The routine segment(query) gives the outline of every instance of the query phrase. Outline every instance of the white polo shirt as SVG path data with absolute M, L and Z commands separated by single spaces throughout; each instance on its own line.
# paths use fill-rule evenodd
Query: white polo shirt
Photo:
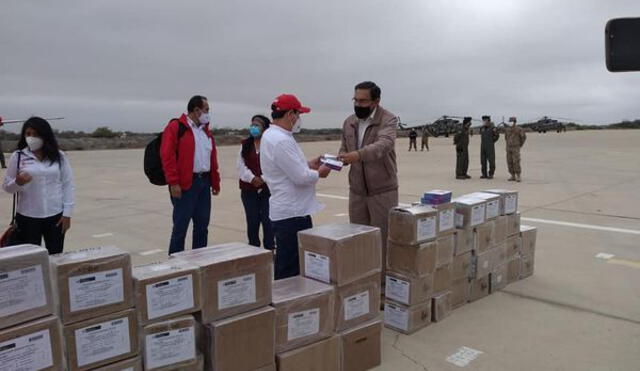
M 325 207 L 317 201 L 315 186 L 319 178 L 318 171 L 309 168 L 305 155 L 293 136 L 291 132 L 273 124 L 263 133 L 261 141 L 260 160 L 263 177 L 269 188 L 271 195 L 269 202 L 270 206 L 270 220 L 275 221 L 311 215 L 323 209 Z

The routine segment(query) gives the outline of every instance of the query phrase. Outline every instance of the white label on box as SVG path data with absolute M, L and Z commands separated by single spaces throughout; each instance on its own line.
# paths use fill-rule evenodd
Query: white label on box
M 369 291 L 365 291 L 355 295 L 345 298 L 343 303 L 344 307 L 344 320 L 348 321 L 361 316 L 365 315 L 369 313 Z
M 46 305 L 47 301 L 41 264 L 20 269 L 6 272 L 0 272 L 0 317 L 8 316 L 35 308 L 41 307 Z
M 194 307 L 193 280 L 191 274 L 183 276 L 177 277 L 164 281 L 146 285 L 147 311 L 148 319 L 152 319 L 189 309 Z
M 464 215 L 460 213 L 456 213 L 455 216 L 455 224 L 457 228 L 462 228 L 464 225 Z
M 118 303 L 124 301 L 123 271 L 121 267 L 116 269 L 89 274 L 69 277 L 69 292 L 70 308 L 71 312 L 93 308 Z
M 292 313 L 288 317 L 288 323 L 287 327 L 288 333 L 287 340 L 290 341 L 315 334 L 319 332 L 320 314 L 320 308 L 315 308 L 310 310 Z
M 80 367 L 116 357 L 131 352 L 129 325 L 129 321 L 128 317 L 124 317 L 117 319 L 97 324 L 87 327 L 75 330 L 75 344 L 77 356 L 77 363 Z
M 473 226 L 478 225 L 484 222 L 485 218 L 485 204 L 480 204 L 482 205 L 476 205 L 472 207 L 471 216 L 471 224 L 469 225 Z
M 454 210 L 452 209 L 445 209 L 439 213 L 439 231 L 446 231 L 454 228 Z
M 386 282 L 385 293 L 386 297 L 391 299 L 408 305 L 410 297 L 410 282 L 399 279 L 395 277 L 390 276 L 386 276 Z
M 496 276 L 496 281 L 497 283 L 501 283 L 502 281 L 502 274 L 500 274 Z
M 390 326 L 404 331 L 408 331 L 409 319 L 409 315 L 408 311 L 398 306 L 387 303 L 385 303 L 384 319 L 386 324 Z
M 421 218 L 418 220 L 417 227 L 417 240 L 418 242 L 437 237 L 436 236 L 436 218 L 434 215 L 433 217 Z
M 196 359 L 195 333 L 194 327 L 189 327 L 158 333 L 147 335 L 145 338 L 145 370 L 154 369 Z
M 499 206 L 499 200 L 494 200 L 489 202 L 488 202 L 486 206 L 486 218 L 489 219 L 497 217 L 500 213 Z
M 483 352 L 464 346 L 457 350 L 457 352 L 453 354 L 446 358 L 446 361 L 455 365 L 459 367 L 465 367 L 472 361 L 476 359 L 479 355 L 483 353 Z
M 166 270 L 170 269 L 172 267 L 170 265 L 162 264 L 158 264 L 160 265 L 155 265 L 150 267 L 150 270 L 155 272 L 159 271 Z
M 256 282 L 255 275 L 254 273 L 225 280 L 218 281 L 218 309 L 221 310 L 233 307 L 252 303 L 256 302 Z
M 505 214 L 511 214 L 516 212 L 517 210 L 517 196 L 515 195 L 506 195 L 505 200 Z
M 311 278 L 317 279 L 326 283 L 330 283 L 330 258 L 327 256 L 313 252 L 305 251 L 305 276 Z
M 16 338 L 0 343 L 0 370 L 5 371 L 11 371 L 16 370 L 20 371 L 37 370 L 45 369 L 53 366 L 53 360 L 51 342 L 49 330 L 47 329 Z

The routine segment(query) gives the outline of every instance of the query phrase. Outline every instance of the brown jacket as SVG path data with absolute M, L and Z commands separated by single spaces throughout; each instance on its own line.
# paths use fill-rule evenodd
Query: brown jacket
M 371 196 L 398 189 L 397 170 L 395 144 L 397 125 L 397 119 L 395 115 L 378 105 L 370 125 L 366 129 L 361 149 L 357 149 L 359 120 L 355 115 L 351 115 L 344 121 L 341 148 L 340 146 L 339 154 L 355 151 L 359 152 L 361 161 L 350 165 L 349 176 L 350 191 L 362 196 Z
M 505 129 L 505 133 L 506 145 L 509 148 L 521 148 L 524 144 L 526 140 L 526 134 L 523 128 L 519 126 L 514 127 L 510 126 Z

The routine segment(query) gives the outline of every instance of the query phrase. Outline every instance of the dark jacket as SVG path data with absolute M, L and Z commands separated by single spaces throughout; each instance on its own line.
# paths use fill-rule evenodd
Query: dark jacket
M 459 151 L 463 151 L 468 149 L 469 143 L 469 129 L 467 128 L 463 128 L 457 132 L 454 137 L 454 145 L 456 146 L 456 150 Z
M 498 141 L 500 136 L 498 131 L 493 123 L 488 127 L 483 125 L 480 129 L 481 141 L 481 148 L 490 149 L 494 149 L 494 143 Z

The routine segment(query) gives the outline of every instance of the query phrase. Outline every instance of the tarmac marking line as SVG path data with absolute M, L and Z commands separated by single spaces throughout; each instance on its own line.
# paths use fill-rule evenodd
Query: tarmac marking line
M 614 257 L 616 255 L 605 253 L 599 253 L 594 256 L 599 259 L 608 260 Z
M 92 235 L 93 238 L 103 238 L 113 236 L 113 233 L 112 233 L 106 232 L 108 233 L 96 234 Z
M 145 251 L 139 253 L 139 255 L 144 256 L 155 254 L 163 252 L 163 250 L 159 249 L 154 249 Z
M 349 215 L 346 213 L 340 213 L 333 215 L 336 217 L 341 217 Z
M 533 218 L 528 218 L 522 217 L 521 220 L 529 222 L 535 222 L 539 223 L 556 225 L 573 227 L 577 228 L 603 231 L 612 232 L 632 234 L 636 235 L 640 235 L 640 230 L 625 229 L 621 228 L 608 227 L 596 225 L 585 224 L 543 219 Z
M 624 259 L 615 258 L 607 259 L 607 263 L 612 264 L 625 266 L 633 268 L 640 269 L 640 261 L 636 261 Z
M 345 196 L 336 195 L 321 193 L 317 193 L 316 195 L 320 197 L 342 200 L 348 200 L 349 198 Z M 408 207 L 412 205 L 405 203 L 399 203 L 398 206 L 404 207 Z

